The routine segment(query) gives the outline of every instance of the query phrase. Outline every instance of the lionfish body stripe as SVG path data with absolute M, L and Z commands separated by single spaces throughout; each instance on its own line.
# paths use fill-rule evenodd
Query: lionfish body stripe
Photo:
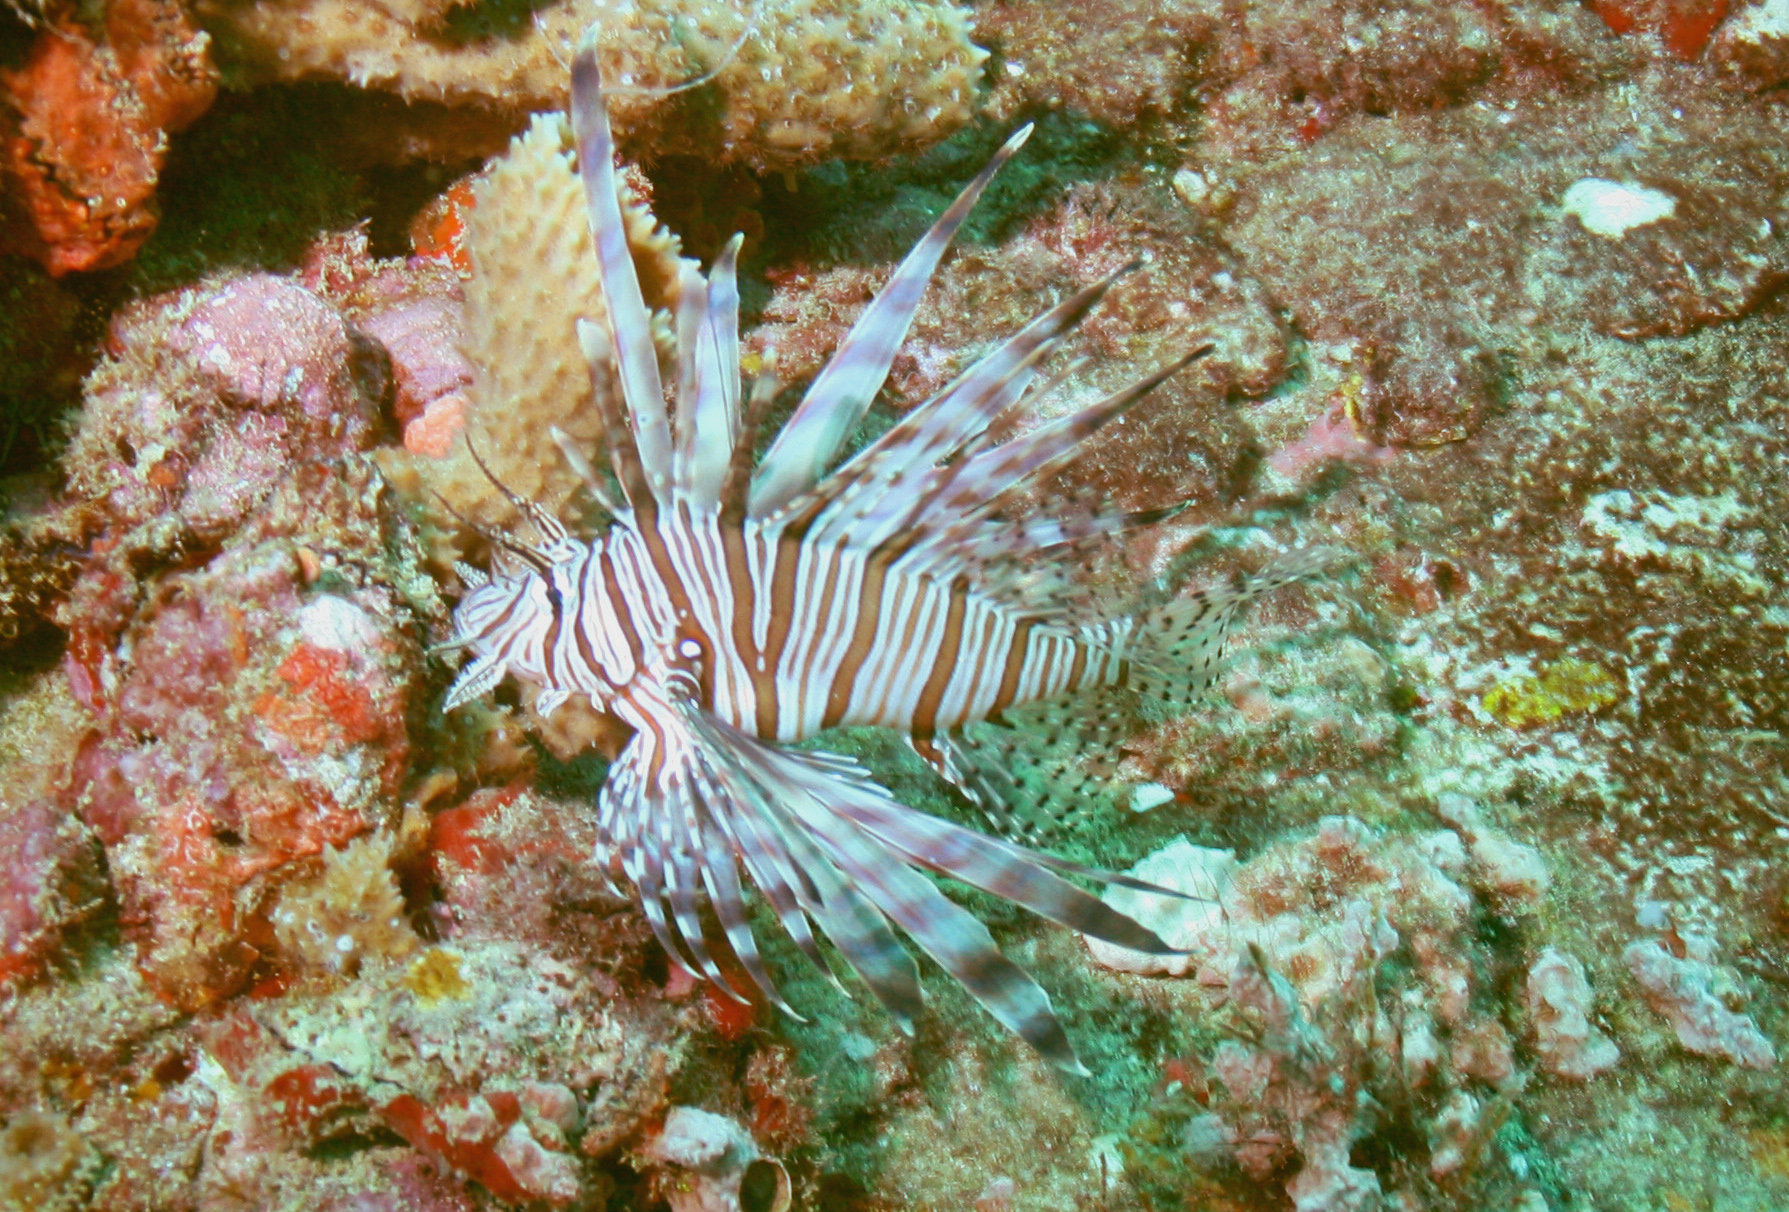
M 754 469 L 741 407 L 735 237 L 706 277 L 690 266 L 678 284 L 677 349 L 669 401 L 617 199 L 614 156 L 592 39 L 574 60 L 572 119 L 607 305 L 605 323 L 579 322 L 618 494 L 591 482 L 615 513 L 605 534 L 583 543 L 524 501 L 541 541 L 500 543 L 522 567 L 469 580 L 455 615 L 455 642 L 473 656 L 446 697 L 451 710 L 513 675 L 536 686 L 543 715 L 579 695 L 633 729 L 598 799 L 599 864 L 625 873 L 656 937 L 673 961 L 739 999 L 755 991 L 788 1012 L 759 954 L 743 902 L 745 883 L 756 886 L 795 945 L 824 969 L 820 938 L 828 938 L 900 1025 L 910 1030 L 921 1006 L 917 968 L 894 927 L 944 967 L 1008 1027 L 1064 1069 L 1081 1069 L 1044 992 L 997 949 L 986 928 L 920 873 L 945 874 L 1078 930 L 1142 952 L 1170 950 L 1156 935 L 1064 877 L 1143 886 L 903 806 L 849 759 L 784 747 L 839 725 L 899 729 L 939 773 L 996 816 L 1017 787 L 1001 749 L 971 735 L 1027 704 L 1095 698 L 1117 686 L 1177 698 L 1210 680 L 1227 627 L 1250 598 L 1313 570 L 1308 558 L 1138 614 L 1093 617 L 1055 600 L 1050 574 L 1090 542 L 1157 519 L 1161 513 L 1013 518 L 1014 491 L 1072 460 L 1091 435 L 1203 348 L 1126 389 L 1001 444 L 987 438 L 994 420 L 1024 405 L 1038 369 L 1112 282 L 1095 283 L 1037 317 L 839 468 L 827 470 L 884 381 L 932 273 L 978 194 L 1029 132 L 1015 134 L 898 267 Z M 720 933 L 704 931 L 702 905 L 711 906 Z

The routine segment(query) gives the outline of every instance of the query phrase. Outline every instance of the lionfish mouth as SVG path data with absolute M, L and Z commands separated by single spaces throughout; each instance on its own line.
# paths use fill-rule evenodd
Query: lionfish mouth
M 449 710 L 523 669 L 543 682 L 539 710 L 588 694 L 633 729 L 599 796 L 599 864 L 622 872 L 670 960 L 741 1001 L 760 997 L 794 1015 L 777 990 L 747 920 L 745 884 L 755 885 L 796 947 L 827 972 L 825 938 L 905 1031 L 923 1010 L 918 969 L 897 930 L 1055 1065 L 1084 1073 L 1044 990 L 1001 953 L 985 927 L 922 873 L 946 875 L 1086 934 L 1141 952 L 1173 953 L 1156 935 L 1065 877 L 1179 895 L 952 823 L 899 803 L 852 760 L 784 745 L 839 724 L 898 728 L 937 772 L 1000 823 L 1033 831 L 1073 815 L 1113 782 L 1126 705 L 1139 695 L 1181 704 L 1212 680 L 1228 628 L 1253 597 L 1319 568 L 1321 557 L 1294 556 L 1256 576 L 1135 614 L 1099 613 L 1063 591 L 1090 546 L 1167 513 L 1026 512 L 1018 492 L 1078 457 L 1093 434 L 1209 345 L 1117 392 L 1001 444 L 987 438 L 996 421 L 1028 407 L 1039 370 L 1118 276 L 1090 284 L 1036 317 L 841 466 L 832 466 L 887 377 L 929 280 L 978 196 L 1031 132 L 1019 129 L 902 260 L 756 465 L 741 406 L 736 235 L 705 276 L 687 263 L 677 284 L 675 375 L 667 392 L 623 217 L 593 29 L 573 61 L 571 120 L 606 307 L 601 321 L 579 321 L 613 484 L 566 452 L 613 520 L 602 536 L 580 544 L 540 507 L 517 501 L 541 536 L 521 557 L 524 571 L 483 587 L 456 612 L 456 641 L 474 655 L 446 697 Z M 1020 725 L 1051 731 L 1057 757 L 1032 754 Z

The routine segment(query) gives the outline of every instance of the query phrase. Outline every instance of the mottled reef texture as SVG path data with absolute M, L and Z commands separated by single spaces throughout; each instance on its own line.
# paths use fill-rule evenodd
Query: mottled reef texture
M 1758 1212 L 1789 1206 L 1789 697 L 1789 108 L 1789 5 L 1780 0 L 1310 0 L 659 1 L 449 5 L 426 0 L 15 0 L 0 15 L 0 706 L 0 1210 L 135 1210 L 822 1209 Z M 573 485 L 545 429 L 590 433 L 570 319 L 594 304 L 563 123 L 529 114 L 564 103 L 563 47 L 602 8 L 608 69 L 658 83 L 713 69 L 708 86 L 615 102 L 650 299 L 671 304 L 678 263 L 745 229 L 746 371 L 810 377 L 916 233 L 1016 122 L 1040 123 L 940 273 L 874 419 L 881 425 L 953 377 L 987 342 L 1076 286 L 1139 260 L 1073 342 L 1047 416 L 1209 340 L 1214 353 L 1143 402 L 1049 493 L 1191 508 L 1123 554 L 1132 572 L 1218 580 L 1284 543 L 1339 547 L 1346 563 L 1263 604 L 1210 700 L 1138 734 L 1126 760 L 1143 811 L 1108 807 L 1050 841 L 1058 851 L 1214 899 L 1126 905 L 1188 950 L 1166 964 L 1097 948 L 979 895 L 967 900 L 1053 994 L 1093 1078 L 1053 1074 L 942 981 L 914 1040 L 768 939 L 767 956 L 806 1022 L 732 1005 L 668 970 L 644 923 L 589 864 L 591 803 L 614 726 L 503 696 L 443 719 L 438 641 L 476 534 L 441 506 L 489 523 L 514 516 L 463 453 L 471 431 L 509 481 L 572 511 Z M 908 802 L 969 819 L 895 740 L 861 733 L 837 739 Z

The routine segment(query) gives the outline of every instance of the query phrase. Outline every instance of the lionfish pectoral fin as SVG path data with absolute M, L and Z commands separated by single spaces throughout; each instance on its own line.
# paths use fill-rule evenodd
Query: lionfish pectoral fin
M 725 933 L 722 956 L 732 952 L 750 980 L 771 1002 L 782 1005 L 773 985 L 758 963 L 756 949 L 749 936 L 742 951 L 733 927 L 745 914 L 736 894 L 737 881 L 716 880 L 712 867 L 732 865 L 732 857 L 707 821 L 689 762 L 668 760 L 688 747 L 662 743 L 663 735 L 642 729 L 634 734 L 613 763 L 599 799 L 597 865 L 605 871 L 614 860 L 634 885 L 635 899 L 668 961 L 694 978 L 708 980 L 732 1000 L 748 1000 L 747 994 L 724 972 L 706 943 L 699 908 L 698 895 L 707 891 Z M 730 902 L 725 894 L 729 886 L 736 892 Z
M 757 743 L 686 703 L 659 703 L 650 728 L 638 729 L 612 767 L 601 797 L 599 863 L 614 855 L 635 886 L 636 897 L 659 944 L 674 963 L 737 997 L 744 993 L 722 970 L 737 965 L 766 1000 L 799 1020 L 766 969 L 750 926 L 739 869 L 760 889 L 791 941 L 836 984 L 815 933 L 830 939 L 903 1029 L 911 1031 L 922 1006 L 917 968 L 881 914 L 777 800 L 783 788 L 741 745 Z M 699 889 L 721 927 L 719 939 L 705 939 L 696 898 Z
M 951 877 L 1079 931 L 1140 951 L 1165 954 L 1172 950 L 1150 931 L 1062 877 L 1070 874 L 1135 885 L 1128 877 L 1087 869 L 951 823 L 900 804 L 854 763 L 832 755 L 782 749 L 703 715 L 698 726 L 712 742 L 705 747 L 722 786 L 729 830 L 768 849 L 757 857 L 741 849 L 741 862 L 763 888 L 758 870 L 775 870 L 779 853 L 800 862 L 819 904 L 808 913 L 906 1030 L 920 1010 L 917 984 L 908 985 L 904 975 L 890 985 L 890 973 L 910 971 L 910 962 L 889 929 L 892 922 L 971 993 L 995 1018 L 1056 1065 L 1070 1072 L 1083 1072 L 1043 989 L 1000 952 L 985 925 L 942 893 L 920 870 Z M 784 888 L 783 894 L 800 900 L 800 888 Z M 766 895 L 776 900 L 774 873 Z

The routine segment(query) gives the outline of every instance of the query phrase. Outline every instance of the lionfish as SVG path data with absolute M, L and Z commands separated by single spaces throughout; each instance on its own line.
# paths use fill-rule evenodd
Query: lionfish
M 655 936 L 673 962 L 738 1001 L 756 993 L 796 1018 L 769 975 L 747 918 L 741 873 L 757 887 L 798 949 L 831 976 L 816 938 L 827 937 L 905 1032 L 923 1008 L 918 969 L 894 926 L 1056 1066 L 1084 1073 L 1043 989 L 999 951 L 986 927 L 920 872 L 944 874 L 1084 933 L 1145 953 L 1172 953 L 1156 934 L 1064 878 L 1071 876 L 1161 891 L 903 806 L 850 759 L 787 746 L 839 725 L 896 728 L 940 775 L 994 814 L 1018 787 L 1001 745 L 976 742 L 971 726 L 998 727 L 1026 703 L 1095 698 L 1114 687 L 1179 699 L 1210 680 L 1228 625 L 1249 599 L 1301 573 L 1287 565 L 1141 613 L 1089 617 L 1037 571 L 1070 567 L 1088 542 L 1158 519 L 1164 513 L 1015 518 L 1018 490 L 1073 460 L 1089 437 L 1209 345 L 1101 400 L 1000 444 L 989 429 L 1028 400 L 1041 366 L 1111 285 L 1111 278 L 1084 288 L 1029 322 L 841 466 L 827 470 L 884 383 L 932 274 L 978 196 L 1031 131 L 1018 130 L 914 247 L 838 348 L 757 464 L 741 401 L 736 235 L 705 276 L 687 264 L 677 285 L 675 368 L 669 398 L 618 200 L 614 150 L 593 39 L 587 37 L 573 62 L 571 118 L 607 310 L 605 322 L 578 321 L 618 497 L 562 439 L 563 452 L 613 519 L 600 537 L 580 542 L 542 508 L 516 500 L 539 534 L 535 544 L 500 538 L 514 569 L 469 570 L 450 644 L 473 655 L 445 698 L 449 711 L 491 690 L 509 673 L 535 685 L 542 716 L 578 694 L 633 729 L 599 793 L 597 862 L 625 873 Z M 1031 796 L 1072 801 L 1072 782 Z M 720 933 L 704 932 L 702 905 L 710 906 Z

